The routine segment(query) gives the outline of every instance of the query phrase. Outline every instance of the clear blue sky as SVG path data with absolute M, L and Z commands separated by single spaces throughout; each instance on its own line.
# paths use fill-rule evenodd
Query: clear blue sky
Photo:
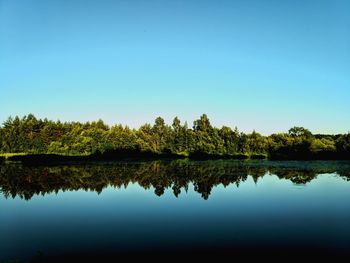
M 161 114 L 169 124 L 175 115 L 191 123 L 203 113 L 207 113 L 215 126 L 226 124 L 249 133 L 254 129 L 264 134 L 287 131 L 293 125 L 304 126 L 316 133 L 342 133 L 350 131 L 350 1 L 294 0 L 290 1 L 212 0 L 155 1 L 151 0 L 95 1 L 62 0 L 58 1 L 35 0 L 31 1 L 0 0 L 0 123 L 10 116 L 32 113 L 42 118 L 86 121 L 101 118 L 110 124 L 121 123 L 136 127 L 145 122 L 151 122 Z

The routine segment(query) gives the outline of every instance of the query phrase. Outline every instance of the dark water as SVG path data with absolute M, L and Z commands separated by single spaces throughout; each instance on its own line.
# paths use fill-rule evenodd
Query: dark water
M 350 247 L 350 162 L 280 162 L 258 161 L 215 161 L 197 162 L 175 161 L 174 162 L 114 163 L 45 167 L 28 167 L 15 164 L 0 165 L 0 261 L 16 260 L 34 262 L 69 259 L 92 259 L 97 261 L 102 258 L 141 255 L 164 257 L 171 255 L 240 255 L 281 254 L 288 255 L 302 253 L 329 255 L 348 255 Z

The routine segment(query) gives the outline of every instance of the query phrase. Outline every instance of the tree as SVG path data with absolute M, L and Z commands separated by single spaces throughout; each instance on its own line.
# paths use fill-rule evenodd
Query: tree
M 265 137 L 258 133 L 254 130 L 252 134 L 248 135 L 247 134 L 247 139 L 248 151 L 252 153 L 256 153 L 260 154 L 267 153 L 268 149 L 267 141 Z
M 338 154 L 339 152 L 340 157 L 349 159 L 350 157 L 350 132 L 347 134 L 341 135 L 336 141 L 336 147 Z
M 194 121 L 193 127 L 194 131 L 199 131 L 207 133 L 210 133 L 212 130 L 213 129 L 210 123 L 209 119 L 206 114 L 203 114 L 200 118 L 200 119 Z
M 169 151 L 170 149 L 168 143 L 170 139 L 170 127 L 166 126 L 165 123 L 164 119 L 160 117 L 155 118 L 155 123 L 152 128 L 152 135 L 154 139 L 156 152 L 160 153 L 164 151 Z
M 293 137 L 298 137 L 303 136 L 308 137 L 312 136 L 312 134 L 309 130 L 302 127 L 291 127 L 293 128 L 289 129 L 289 135 L 291 135 Z

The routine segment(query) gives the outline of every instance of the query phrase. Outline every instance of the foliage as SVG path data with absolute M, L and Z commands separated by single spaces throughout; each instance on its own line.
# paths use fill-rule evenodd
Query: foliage
M 192 129 L 188 127 L 187 123 L 182 124 L 179 118 L 175 117 L 171 125 L 167 125 L 162 117 L 157 117 L 154 124 L 144 124 L 136 130 L 119 124 L 110 127 L 101 120 L 83 123 L 77 122 L 65 122 L 37 119 L 34 115 L 30 114 L 21 118 L 17 116 L 13 118 L 9 117 L 0 128 L 0 154 L 14 153 L 45 154 L 76 155 L 86 155 L 116 152 L 121 156 L 125 153 L 140 153 L 136 156 L 147 155 L 178 155 L 187 157 L 208 159 L 229 158 L 244 159 L 248 158 L 295 159 L 350 159 L 350 134 L 338 135 L 314 135 L 308 130 L 302 127 L 293 127 L 287 133 L 273 134 L 269 136 L 264 136 L 255 131 L 249 134 L 241 133 L 236 127 L 233 131 L 230 127 L 224 126 L 220 128 L 213 127 L 207 115 L 203 114 L 199 119 L 194 121 Z

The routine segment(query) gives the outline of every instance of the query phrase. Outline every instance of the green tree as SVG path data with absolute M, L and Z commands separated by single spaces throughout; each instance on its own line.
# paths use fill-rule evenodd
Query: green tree
M 301 136 L 308 137 L 312 136 L 312 134 L 309 130 L 302 127 L 293 127 L 287 132 L 289 132 L 289 136 L 290 135 L 293 137 L 299 137 Z

